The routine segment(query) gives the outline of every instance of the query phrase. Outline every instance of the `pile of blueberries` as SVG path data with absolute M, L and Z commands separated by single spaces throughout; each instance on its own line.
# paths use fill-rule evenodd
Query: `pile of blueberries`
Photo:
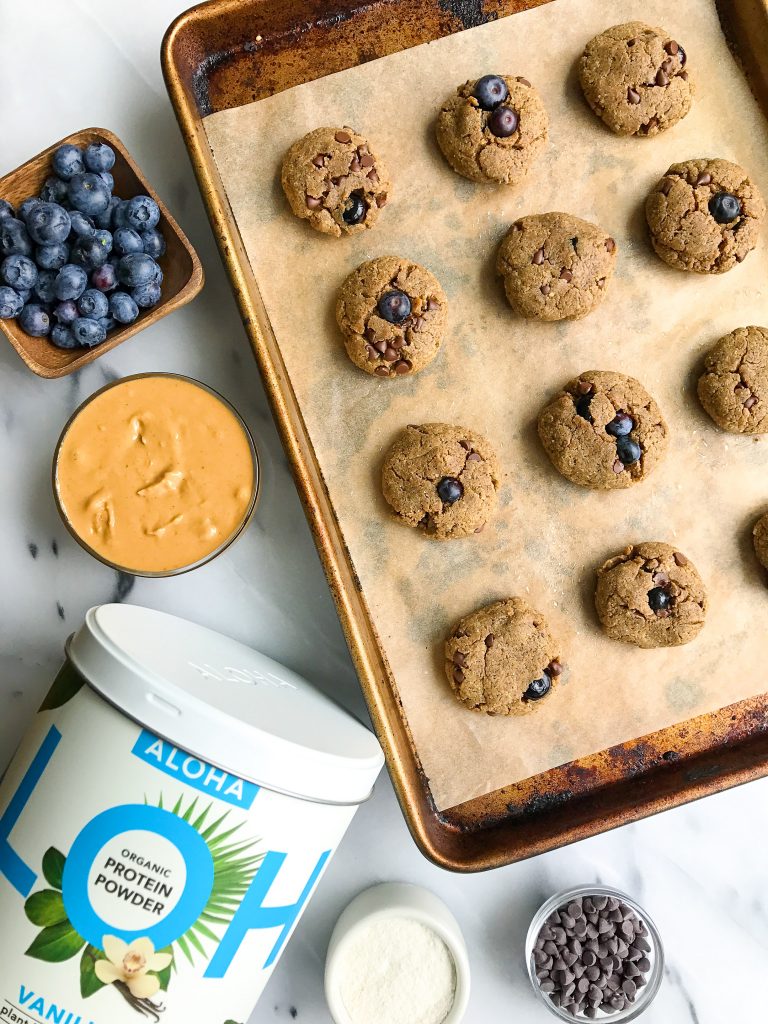
M 47 178 L 38 198 L 25 199 L 15 212 L 11 204 L 0 198 L 0 319 L 16 319 L 28 336 L 47 337 L 61 349 L 100 345 L 115 326 L 133 323 L 141 311 L 159 303 L 163 273 L 157 261 L 165 253 L 165 240 L 157 227 L 161 213 L 155 200 L 143 194 L 126 201 L 113 195 L 115 152 L 105 143 L 91 142 L 84 150 L 71 144 L 61 145 L 52 156 L 53 174 Z

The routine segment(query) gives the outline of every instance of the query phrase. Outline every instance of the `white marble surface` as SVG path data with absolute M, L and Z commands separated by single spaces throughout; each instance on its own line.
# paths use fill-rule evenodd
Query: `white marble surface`
M 118 348 L 78 375 L 49 383 L 30 374 L 4 340 L 0 346 L 0 771 L 61 661 L 62 644 L 90 605 L 118 598 L 168 610 L 230 633 L 317 680 L 353 708 L 363 709 L 358 687 L 312 542 L 293 486 L 163 84 L 158 57 L 163 31 L 184 6 L 179 0 L 138 0 L 131 4 L 76 0 L 0 0 L 0 175 L 62 136 L 89 124 L 110 127 L 124 140 L 192 239 L 207 270 L 206 290 L 193 304 Z M 764 977 L 768 946 L 768 906 L 763 843 L 768 835 L 768 782 L 758 783 L 531 861 L 481 876 L 455 877 L 424 861 L 410 839 L 387 779 L 383 777 L 372 801 L 361 810 L 252 1018 L 252 1024 L 283 1020 L 319 1024 L 329 1021 L 322 993 L 323 958 L 333 922 L 347 901 L 363 887 L 387 878 L 428 885 L 448 902 L 466 932 L 474 974 L 468 1021 L 534 1023 L 552 1019 L 535 1002 L 524 977 L 520 950 L 529 918 L 540 901 L 561 886 L 599 880 L 625 888 L 653 913 L 665 939 L 669 965 L 662 992 L 644 1018 L 651 1024 L 730 1024 L 753 1019 L 753 986 L 738 987 L 742 980 Z M 212 565 L 176 579 L 132 583 L 94 562 L 74 544 L 59 522 L 49 490 L 50 457 L 61 426 L 74 406 L 108 379 L 147 369 L 175 370 L 201 378 L 227 395 L 252 423 L 265 463 L 263 502 L 247 536 Z

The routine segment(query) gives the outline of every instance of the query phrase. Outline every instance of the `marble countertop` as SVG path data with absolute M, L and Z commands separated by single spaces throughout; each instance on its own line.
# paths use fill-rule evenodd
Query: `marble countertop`
M 0 773 L 60 663 L 64 641 L 91 605 L 117 599 L 173 612 L 231 634 L 314 679 L 354 710 L 365 714 L 357 681 L 204 210 L 162 80 L 158 53 L 164 30 L 185 5 L 178 0 L 114 4 L 85 0 L 0 1 L 1 175 L 67 133 L 91 125 L 108 127 L 122 138 L 195 245 L 208 275 L 204 292 L 194 303 L 122 345 L 80 373 L 57 381 L 43 381 L 28 371 L 4 340 L 0 351 Z M 282 1020 L 324 1024 L 330 1020 L 321 990 L 324 954 L 335 918 L 356 892 L 381 880 L 404 880 L 428 886 L 447 902 L 465 931 L 473 970 L 473 990 L 467 1022 L 505 1021 L 533 1024 L 551 1019 L 534 1000 L 523 971 L 522 944 L 531 915 L 543 899 L 564 886 L 600 881 L 625 889 L 653 914 L 664 938 L 669 966 L 659 998 L 643 1019 L 650 1024 L 721 1024 L 752 1019 L 753 993 L 731 982 L 763 976 L 768 950 L 768 907 L 763 840 L 768 834 L 768 781 L 759 782 L 527 862 L 483 875 L 457 876 L 441 871 L 421 857 L 410 837 L 385 774 L 372 800 L 361 809 L 251 1019 L 251 1024 Z M 210 565 L 174 580 L 135 580 L 110 571 L 82 552 L 61 525 L 49 490 L 50 457 L 62 424 L 80 401 L 110 379 L 147 369 L 180 371 L 202 379 L 231 399 L 254 428 L 264 463 L 264 494 L 256 519 L 242 540 Z

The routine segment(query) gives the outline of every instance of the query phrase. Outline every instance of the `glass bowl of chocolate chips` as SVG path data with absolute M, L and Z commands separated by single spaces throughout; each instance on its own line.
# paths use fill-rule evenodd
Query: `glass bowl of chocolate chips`
M 664 951 L 657 928 L 642 908 L 623 892 L 608 887 L 592 886 L 572 889 L 557 894 L 543 904 L 531 922 L 526 939 L 525 952 L 528 974 L 537 996 L 555 1016 L 566 1021 L 604 1020 L 618 1023 L 634 1020 L 649 1006 L 658 992 L 664 973 Z

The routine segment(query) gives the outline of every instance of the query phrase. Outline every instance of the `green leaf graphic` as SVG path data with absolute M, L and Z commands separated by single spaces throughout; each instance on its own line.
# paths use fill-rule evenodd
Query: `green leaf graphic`
M 65 856 L 55 848 L 51 847 L 46 852 L 43 857 L 42 866 L 44 877 L 51 886 L 56 889 L 61 890 L 62 886 L 62 879 L 65 861 Z
M 164 970 L 154 972 L 157 976 L 160 982 L 161 991 L 167 991 L 171 978 L 172 971 L 174 967 L 173 959 Z M 173 955 L 173 948 L 170 946 L 156 952 L 168 953 Z
M 40 932 L 26 951 L 26 955 L 47 962 L 60 962 L 70 959 L 78 954 L 85 944 L 84 940 L 72 927 L 68 920 L 46 928 Z
M 24 907 L 27 918 L 33 924 L 39 927 L 47 927 L 69 920 L 64 905 L 61 891 L 50 889 L 45 889 L 32 894 L 27 900 Z
M 88 998 L 105 986 L 98 978 L 95 972 L 95 963 L 102 958 L 101 952 L 91 945 L 87 945 L 83 952 L 80 964 L 80 987 L 82 998 Z

